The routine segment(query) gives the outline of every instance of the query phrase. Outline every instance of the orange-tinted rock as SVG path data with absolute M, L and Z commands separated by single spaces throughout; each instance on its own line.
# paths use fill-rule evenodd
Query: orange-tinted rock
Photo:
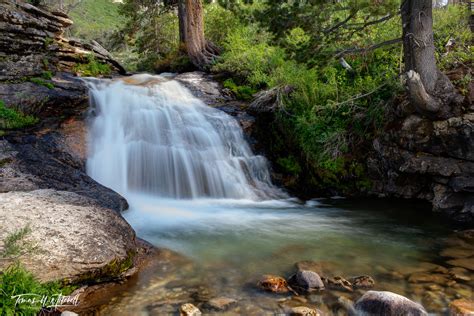
M 469 300 L 463 299 L 457 299 L 459 300 L 452 301 L 449 306 L 450 308 L 450 315 L 455 316 L 461 316 L 474 315 L 474 302 Z
M 257 284 L 258 288 L 262 289 L 263 290 L 275 293 L 285 293 L 289 292 L 288 284 L 286 280 L 283 278 L 279 276 L 271 275 L 264 275 L 258 282 Z

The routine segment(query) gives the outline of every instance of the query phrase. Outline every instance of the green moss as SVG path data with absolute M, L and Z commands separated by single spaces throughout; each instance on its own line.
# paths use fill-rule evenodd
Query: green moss
M 51 80 L 53 76 L 53 73 L 50 71 L 44 71 L 42 74 L 42 78 L 47 80 Z
M 99 61 L 92 55 L 87 55 L 87 56 L 84 63 L 76 64 L 73 69 L 76 72 L 83 76 L 89 77 L 93 77 L 105 75 L 109 75 L 111 72 L 111 67 L 107 64 L 103 63 Z
M 1 160 L 0 161 L 0 168 L 1 168 L 12 162 L 12 159 L 10 158 L 6 158 Z M 0 129 L 0 136 L 2 136 L 1 132 L 2 132 Z
M 108 264 L 105 267 L 88 272 L 80 276 L 78 279 L 72 280 L 67 279 L 63 280 L 63 284 L 68 284 L 72 283 L 77 284 L 93 284 L 110 281 L 116 279 L 124 272 L 130 269 L 133 265 L 133 260 L 136 252 L 129 251 L 126 258 L 122 260 L 116 259 L 113 260 Z
M 54 84 L 50 82 L 47 82 L 45 79 L 37 77 L 32 77 L 34 78 L 29 78 L 29 81 L 38 85 L 44 86 L 45 87 L 49 89 L 54 89 Z
M 29 115 L 25 115 L 20 112 L 10 108 L 7 108 L 2 100 L 0 100 L 0 129 L 15 129 L 27 127 L 36 124 L 38 121 L 38 119 L 34 117 Z

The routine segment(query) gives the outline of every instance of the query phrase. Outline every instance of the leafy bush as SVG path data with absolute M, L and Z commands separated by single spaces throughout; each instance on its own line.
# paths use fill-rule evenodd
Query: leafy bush
M 285 54 L 283 49 L 269 44 L 272 38 L 270 33 L 263 31 L 253 24 L 249 26 L 242 26 L 227 35 L 223 45 L 224 49 L 221 59 L 213 68 L 214 71 L 220 71 L 229 73 L 254 87 L 267 87 L 270 79 L 270 75 L 272 71 L 283 64 L 285 60 Z
M 219 46 L 223 45 L 227 35 L 233 32 L 242 25 L 238 17 L 234 12 L 230 11 L 215 3 L 205 6 L 205 34 L 207 39 L 211 41 L 215 44 Z
M 18 111 L 6 107 L 4 102 L 0 100 L 0 129 L 14 129 L 21 128 L 33 125 L 38 122 L 38 119 L 34 117 L 29 115 L 25 115 Z
M 247 85 L 239 86 L 231 79 L 228 79 L 224 81 L 223 85 L 224 87 L 229 89 L 233 92 L 237 99 L 248 101 L 252 99 L 254 94 L 258 91 L 257 90 Z
M 109 75 L 111 72 L 111 67 L 107 64 L 105 64 L 99 61 L 92 55 L 87 55 L 86 61 L 88 61 L 86 63 L 76 64 L 73 70 L 83 76 L 92 77 L 100 76 L 105 75 Z
M 281 167 L 288 173 L 296 176 L 300 174 L 302 170 L 300 165 L 297 160 L 294 156 L 288 156 L 290 157 L 280 158 L 277 160 L 277 164 Z

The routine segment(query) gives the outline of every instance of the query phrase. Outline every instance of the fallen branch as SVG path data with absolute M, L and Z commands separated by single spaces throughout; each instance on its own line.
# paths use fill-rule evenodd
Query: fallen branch
M 384 46 L 393 45 L 402 42 L 402 38 L 398 38 L 386 41 L 364 48 L 354 48 L 346 49 L 337 53 L 334 57 L 339 58 L 345 55 L 350 54 L 361 53 L 371 51 Z

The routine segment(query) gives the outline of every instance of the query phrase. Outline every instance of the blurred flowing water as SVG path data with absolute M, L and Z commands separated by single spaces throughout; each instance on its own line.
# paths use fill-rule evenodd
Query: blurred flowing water
M 262 274 L 289 275 L 296 261 L 313 260 L 326 262 L 334 275 L 349 276 L 367 274 L 376 277 L 379 289 L 391 290 L 407 296 L 411 295 L 404 281 L 383 277 L 395 271 L 415 270 L 420 264 L 437 262 L 440 245 L 449 232 L 440 219 L 429 213 L 429 205 L 407 202 L 326 200 L 316 200 L 303 203 L 290 198 L 271 183 L 267 163 L 264 157 L 253 154 L 237 121 L 221 111 L 208 107 L 177 82 L 160 76 L 139 75 L 119 80 L 89 80 L 93 112 L 90 131 L 90 154 L 87 164 L 88 173 L 100 183 L 117 191 L 127 198 L 130 208 L 124 215 L 140 237 L 158 246 L 173 250 L 190 258 L 193 266 L 177 266 L 165 272 L 159 269 L 148 273 L 103 309 L 103 315 L 160 315 L 175 312 L 178 305 L 188 301 L 199 302 L 198 295 L 230 296 L 242 302 L 238 313 L 247 314 L 279 311 L 280 305 L 249 286 Z M 313 304 L 322 305 L 320 299 Z

